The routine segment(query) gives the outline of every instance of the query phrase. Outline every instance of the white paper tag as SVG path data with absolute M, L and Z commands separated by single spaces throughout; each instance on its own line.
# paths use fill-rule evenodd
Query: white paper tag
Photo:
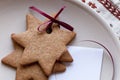
M 103 49 L 94 48 L 82 47 L 69 46 L 68 49 L 70 53 L 73 58 L 74 61 L 72 63 L 68 64 L 66 62 L 66 68 L 67 68 L 65 72 L 61 73 L 54 74 L 50 76 L 49 80 L 100 80 L 100 76 L 102 61 L 103 53 Z

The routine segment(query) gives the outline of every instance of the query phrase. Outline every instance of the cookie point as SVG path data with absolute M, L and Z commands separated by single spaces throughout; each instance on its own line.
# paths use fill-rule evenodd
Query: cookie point
M 70 62 L 73 62 L 73 59 L 70 59 Z
M 29 13 L 25 16 L 28 17 L 33 15 Z
M 12 33 L 11 36 L 12 40 L 15 36 L 15 33 Z
M 4 63 L 4 58 L 0 61 L 3 63 Z
M 12 33 L 11 36 L 15 35 L 15 33 Z

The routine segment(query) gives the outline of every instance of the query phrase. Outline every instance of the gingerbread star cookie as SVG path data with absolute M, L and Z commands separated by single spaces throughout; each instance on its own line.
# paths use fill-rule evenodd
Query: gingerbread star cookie
M 6 64 L 7 65 L 16 69 L 18 69 L 20 67 L 22 67 L 18 65 L 21 65 L 19 63 L 21 56 L 22 58 L 23 50 L 24 50 L 23 47 L 20 46 L 20 45 L 13 41 L 15 50 L 11 53 L 2 59 L 2 63 Z M 55 64 L 55 65 L 53 69 L 53 72 L 61 72 L 65 71 L 66 68 L 65 65 L 61 64 L 63 63 L 58 62 L 56 63 Z
M 57 59 L 58 61 L 59 59 L 63 53 L 67 52 L 66 45 L 67 44 L 75 37 L 75 33 L 71 31 L 66 30 L 62 30 L 57 26 L 59 25 L 53 25 L 52 28 L 52 33 L 50 34 L 46 33 L 48 32 L 39 33 L 39 32 L 36 27 L 38 25 L 34 25 L 34 24 L 33 22 L 33 26 L 36 26 L 29 29 L 25 32 L 18 34 L 11 35 L 13 39 L 24 47 L 25 47 L 22 57 L 20 60 L 20 64 L 24 65 L 29 64 L 36 62 L 38 62 L 41 67 L 47 76 L 51 74 L 53 67 Z
M 27 28 L 28 29 L 31 31 L 34 31 L 34 29 L 38 28 L 38 26 L 42 24 L 42 21 L 41 21 L 32 15 L 31 14 L 27 14 L 26 18 Z M 67 51 L 60 57 L 59 61 L 64 62 L 72 62 L 73 60 L 69 52 Z M 55 15 L 56 14 L 52 14 L 53 18 Z M 70 41 L 67 43 L 68 44 Z M 48 20 L 48 19 L 47 18 L 47 20 Z M 37 28 L 35 28 L 35 27 L 36 27 Z M 29 37 L 30 37 L 30 36 L 29 35 Z
M 14 44 L 15 50 L 10 54 L 4 58 L 2 60 L 3 63 L 15 68 L 17 68 L 16 75 L 16 80 L 29 80 L 30 79 L 37 80 L 41 79 L 42 80 L 47 80 L 46 74 L 45 76 L 41 68 L 38 64 L 39 63 L 35 63 L 27 66 L 21 66 L 19 63 L 19 61 L 21 57 L 23 52 L 23 48 L 21 46 L 14 42 Z M 59 63 L 55 63 L 55 65 L 53 69 L 53 72 L 61 72 L 65 71 L 66 68 L 65 65 Z
M 14 67 L 12 68 L 17 68 L 17 67 L 19 60 L 21 57 L 23 50 L 24 50 L 23 47 L 18 44 L 17 43 L 13 41 L 15 50 L 10 54 L 3 58 L 2 61 L 3 63 L 8 65 L 9 66 Z M 42 21 L 41 21 L 37 19 L 33 16 L 29 14 L 29 15 L 26 16 L 27 27 L 26 25 L 27 29 L 31 28 L 30 29 L 33 27 L 34 27 L 33 24 L 34 22 L 34 25 L 38 25 L 42 24 Z M 66 62 L 72 62 L 73 60 L 71 56 L 68 51 L 66 52 L 60 57 L 59 61 Z M 52 71 L 56 72 L 60 72 L 64 70 L 65 69 L 64 66 L 63 67 L 61 63 L 61 69 L 60 67 Z
M 48 78 L 44 73 L 40 67 L 37 63 L 33 63 L 35 64 L 32 64 L 28 66 L 19 66 L 17 69 L 16 76 L 16 80 L 48 80 Z

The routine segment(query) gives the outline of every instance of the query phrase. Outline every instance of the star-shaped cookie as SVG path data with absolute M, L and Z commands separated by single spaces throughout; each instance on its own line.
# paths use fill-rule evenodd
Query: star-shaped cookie
M 47 79 L 46 76 L 44 76 L 42 71 L 41 70 L 40 65 L 39 67 L 38 63 L 33 64 L 31 65 L 25 66 L 25 67 L 20 65 L 19 62 L 20 59 L 22 55 L 24 49 L 22 48 L 24 47 L 22 47 L 15 42 L 13 41 L 14 42 L 14 46 L 15 50 L 11 53 L 2 59 L 2 61 L 3 63 L 8 65 L 9 66 L 17 69 L 16 74 L 17 72 L 16 76 L 16 80 L 22 79 L 23 80 L 35 79 L 33 78 L 37 79 L 41 79 L 46 80 Z M 60 63 L 55 63 L 55 65 L 53 69 L 53 73 L 56 72 L 61 72 L 65 71 L 66 68 L 65 65 L 64 65 Z M 67 62 L 71 62 L 72 60 L 72 59 L 71 55 L 67 52 L 65 53 L 63 54 L 65 55 L 62 55 L 59 61 Z M 27 22 L 32 19 L 33 20 L 32 18 L 30 19 L 27 18 L 27 20 L 26 18 Z M 32 27 L 30 24 L 29 27 Z M 31 25 L 33 22 L 35 21 L 31 22 Z M 37 75 L 37 77 L 35 76 L 33 75 Z M 32 70 L 32 74 L 31 72 Z M 40 21 L 39 22 L 40 24 Z
M 17 67 L 19 60 L 21 57 L 23 51 L 23 47 L 20 46 L 20 45 L 13 41 L 15 50 L 10 54 L 3 58 L 2 61 L 3 63 L 8 65 L 9 66 L 14 67 L 12 68 L 17 68 Z M 42 21 L 39 20 L 39 21 L 36 19 L 31 15 L 27 15 L 26 19 L 27 24 L 28 22 L 29 24 L 28 23 L 26 27 L 27 27 L 28 30 L 28 27 L 30 28 L 34 27 L 32 26 L 34 22 L 34 24 L 40 24 L 38 25 L 42 24 Z M 59 61 L 66 62 L 72 62 L 73 60 L 71 56 L 68 51 L 66 52 L 60 57 Z M 56 72 L 59 71 L 57 72 L 62 71 L 63 71 L 62 66 L 60 70 L 52 70 Z M 36 23 L 36 22 L 37 22 L 38 23 Z M 59 68 L 58 67 L 58 69 L 59 69 Z
M 39 32 L 36 27 L 37 26 L 39 25 L 34 25 L 34 24 L 33 22 L 33 26 L 36 26 L 34 27 L 29 28 L 28 26 L 28 30 L 25 32 L 18 34 L 11 35 L 13 39 L 24 47 L 25 47 L 22 58 L 21 57 L 20 63 L 23 65 L 30 64 L 36 62 L 38 62 L 43 70 L 47 76 L 51 74 L 54 64 L 56 61 L 57 59 L 58 61 L 61 56 L 61 55 L 67 51 L 66 46 L 75 36 L 75 33 L 71 31 L 66 30 L 62 30 L 57 26 L 59 25 L 53 25 L 52 28 L 52 33 L 50 34 L 46 33 L 48 32 L 39 33 Z M 29 18 L 31 16 L 30 14 Z M 32 17 L 34 17 L 33 15 Z
M 2 59 L 2 63 L 6 64 L 7 65 L 16 69 L 19 68 L 19 63 L 21 56 L 22 58 L 23 50 L 24 50 L 23 47 L 20 46 L 20 45 L 13 41 L 14 45 L 14 49 L 16 49 Z M 53 69 L 53 72 L 61 72 L 65 71 L 65 65 L 61 64 L 63 63 L 58 62 L 56 63 L 55 64 L 55 65 Z
M 15 50 L 12 52 L 10 52 L 12 53 L 8 55 L 2 59 L 2 62 L 7 65 L 14 68 L 17 68 L 17 65 L 20 63 L 18 63 L 20 58 L 21 58 L 23 51 L 24 50 L 23 47 L 18 44 L 14 41 L 13 40 Z M 39 20 L 32 16 L 33 15 L 28 14 L 26 17 L 27 26 L 26 27 L 28 30 L 30 27 L 30 30 L 33 26 L 34 28 L 33 24 L 34 22 L 34 25 L 38 25 L 42 24 L 42 21 Z M 72 62 L 73 60 L 71 56 L 68 51 L 66 52 L 60 57 L 59 61 L 62 62 Z M 52 71 L 57 72 L 62 71 L 66 68 L 62 67 L 62 63 L 61 65 L 61 69 L 60 67 Z
M 23 52 L 23 48 L 21 46 L 14 42 L 14 46 L 15 50 L 7 56 L 2 59 L 2 61 L 3 63 L 8 65 L 12 67 L 17 69 L 16 74 L 16 80 L 28 80 L 32 78 L 35 80 L 39 80 L 39 79 L 43 80 L 47 80 L 47 77 L 46 77 L 38 64 L 39 63 L 35 63 L 27 66 L 21 66 L 19 63 L 19 61 L 21 57 Z M 61 72 L 65 71 L 66 68 L 65 65 L 59 63 L 55 63 L 55 65 L 53 69 L 53 72 Z M 34 79 L 35 78 L 37 79 Z

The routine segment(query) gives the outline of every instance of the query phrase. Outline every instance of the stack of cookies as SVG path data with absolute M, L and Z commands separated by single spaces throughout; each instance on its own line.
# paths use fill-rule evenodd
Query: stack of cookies
M 15 50 L 11 53 L 2 59 L 2 61 L 3 63 L 16 69 L 17 69 L 16 74 L 16 80 L 48 80 L 48 78 L 52 73 L 59 72 L 64 72 L 66 68 L 66 66 L 62 63 L 65 62 L 72 62 L 73 60 L 66 47 L 67 44 L 70 43 L 75 36 L 75 34 L 73 31 L 63 30 L 60 29 L 58 24 L 53 24 L 51 28 L 52 28 L 52 32 L 48 34 L 46 31 L 42 32 L 42 33 L 37 30 L 38 26 L 44 23 L 30 14 L 29 13 L 26 17 L 27 26 L 27 30 L 24 32 L 17 34 L 13 33 L 11 36 L 13 41 Z

